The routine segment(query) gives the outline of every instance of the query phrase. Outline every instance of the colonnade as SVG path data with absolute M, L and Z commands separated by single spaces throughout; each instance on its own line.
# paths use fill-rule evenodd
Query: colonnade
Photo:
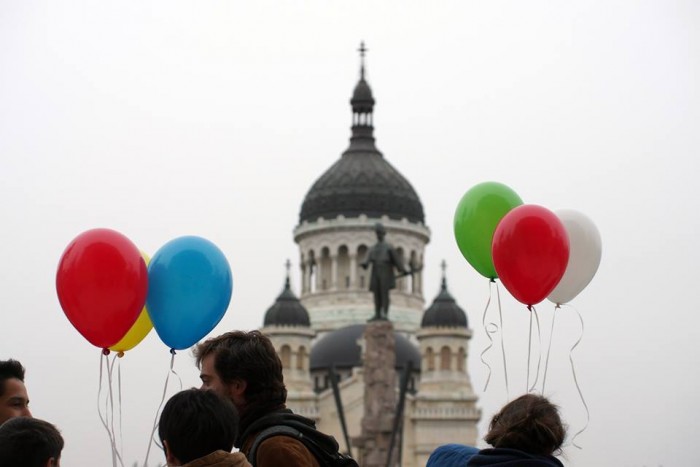
M 300 262 L 301 276 L 301 296 L 321 291 L 366 290 L 369 285 L 370 269 L 363 269 L 361 265 L 367 255 L 368 248 L 365 244 L 359 246 L 354 250 L 350 250 L 346 245 L 342 245 L 332 251 L 329 247 L 324 247 L 319 250 L 310 250 L 303 255 Z M 422 296 L 422 273 L 421 269 L 422 259 L 416 251 L 411 251 L 407 259 L 402 248 L 396 248 L 397 252 L 402 259 L 406 268 L 416 270 L 413 274 L 398 279 L 396 290 L 403 292 Z

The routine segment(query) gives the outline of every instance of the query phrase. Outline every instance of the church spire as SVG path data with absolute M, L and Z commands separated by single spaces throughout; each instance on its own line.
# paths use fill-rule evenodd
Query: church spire
M 365 79 L 365 57 L 368 50 L 363 40 L 360 45 L 358 51 L 360 55 L 360 78 L 354 90 L 353 95 L 350 101 L 353 113 L 351 145 L 358 149 L 362 148 L 374 150 L 373 123 L 373 107 L 375 102 L 372 93 L 371 89 Z
M 447 291 L 446 276 L 446 271 L 447 265 L 445 260 L 443 259 L 441 263 L 442 276 L 441 287 L 441 291 Z
M 360 51 L 361 66 L 360 71 L 360 79 L 362 82 L 365 78 L 365 54 L 368 50 L 365 46 L 365 45 L 364 41 L 362 41 L 358 50 L 359 53 Z
M 285 263 L 286 272 L 285 289 L 286 290 L 291 290 L 290 281 L 290 276 L 291 262 L 288 258 Z

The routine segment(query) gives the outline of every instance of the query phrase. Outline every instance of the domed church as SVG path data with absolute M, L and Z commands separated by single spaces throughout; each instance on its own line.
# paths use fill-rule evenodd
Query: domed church
M 441 289 L 429 307 L 425 308 L 422 276 L 425 248 L 431 237 L 420 198 L 409 182 L 384 156 L 375 145 L 373 118 L 375 99 L 365 76 L 365 44 L 360 47 L 360 76 L 351 99 L 352 121 L 350 143 L 338 160 L 315 181 L 303 201 L 293 240 L 299 245 L 301 286 L 299 297 L 292 291 L 288 274 L 282 291 L 265 315 L 262 331 L 270 336 L 282 360 L 289 408 L 315 420 L 320 430 L 336 437 L 342 450 L 357 455 L 352 440 L 360 436 L 364 407 L 363 332 L 367 322 L 374 314 L 374 300 L 369 288 L 369 271 L 362 268 L 361 263 L 376 240 L 374 226 L 379 221 L 385 228 L 387 238 L 411 273 L 396 280 L 396 288 L 392 290 L 389 317 L 394 329 L 397 379 L 396 391 L 404 393 L 402 410 L 397 409 L 395 457 L 404 467 L 423 467 L 432 451 L 439 445 L 451 442 L 475 445 L 477 441 L 477 424 L 481 417 L 467 367 L 468 346 L 471 335 L 466 314 L 448 291 L 444 262 Z

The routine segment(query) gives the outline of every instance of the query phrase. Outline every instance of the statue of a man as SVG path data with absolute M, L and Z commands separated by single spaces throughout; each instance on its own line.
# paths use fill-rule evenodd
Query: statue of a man
M 365 270 L 371 263 L 372 267 L 369 288 L 374 293 L 375 315 L 372 320 L 388 320 L 389 298 L 389 291 L 396 286 L 394 269 L 398 269 L 404 276 L 411 273 L 405 268 L 399 255 L 389 243 L 383 240 L 386 234 L 384 226 L 380 223 L 375 223 L 375 230 L 377 237 L 377 243 L 369 250 L 367 255 L 361 265 Z

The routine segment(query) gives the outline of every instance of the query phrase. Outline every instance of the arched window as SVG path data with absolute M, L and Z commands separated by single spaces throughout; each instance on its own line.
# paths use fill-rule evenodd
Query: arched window
M 368 276 L 368 270 L 363 269 L 361 265 L 366 259 L 368 252 L 368 248 L 364 245 L 360 245 L 357 250 L 356 272 L 357 282 L 356 288 L 363 289 L 367 288 L 368 282 L 367 278 Z
M 308 292 L 315 292 L 317 289 L 316 285 L 318 273 L 318 265 L 315 258 L 315 254 L 313 250 L 310 250 L 308 254 Z
M 458 353 L 457 370 L 461 372 L 465 372 L 466 362 L 466 352 L 464 348 L 460 347 L 458 351 Z
M 281 347 L 280 352 L 280 358 L 283 368 L 288 368 L 290 367 L 291 357 L 291 348 L 286 344 Z
M 427 368 L 428 371 L 434 371 L 435 369 L 435 357 L 433 349 L 429 346 L 426 350 L 426 354 Z
M 326 290 L 330 289 L 331 285 L 331 277 L 332 269 L 331 262 L 330 251 L 328 247 L 324 247 L 321 251 L 320 268 L 319 272 L 321 276 L 321 290 Z
M 406 276 L 399 278 L 396 282 L 396 290 L 402 292 L 406 292 L 408 289 L 408 280 Z M 399 263 L 404 265 L 404 267 L 408 267 L 405 260 L 405 256 L 403 248 L 399 247 L 395 249 L 398 257 Z
M 410 285 L 409 291 L 413 294 L 415 294 L 419 292 L 417 285 L 417 280 L 418 280 L 416 276 L 419 270 L 416 252 L 415 250 L 410 252 L 410 258 L 409 263 L 405 266 L 411 271 L 415 273 L 409 276 L 408 277 Z
M 347 246 L 343 245 L 338 249 L 337 265 L 338 283 L 338 289 L 350 289 L 350 260 Z
M 300 346 L 297 357 L 296 368 L 299 370 L 304 370 L 306 364 L 307 354 L 306 350 L 304 346 Z
M 451 370 L 451 352 L 449 346 L 442 346 L 440 354 L 440 370 Z

